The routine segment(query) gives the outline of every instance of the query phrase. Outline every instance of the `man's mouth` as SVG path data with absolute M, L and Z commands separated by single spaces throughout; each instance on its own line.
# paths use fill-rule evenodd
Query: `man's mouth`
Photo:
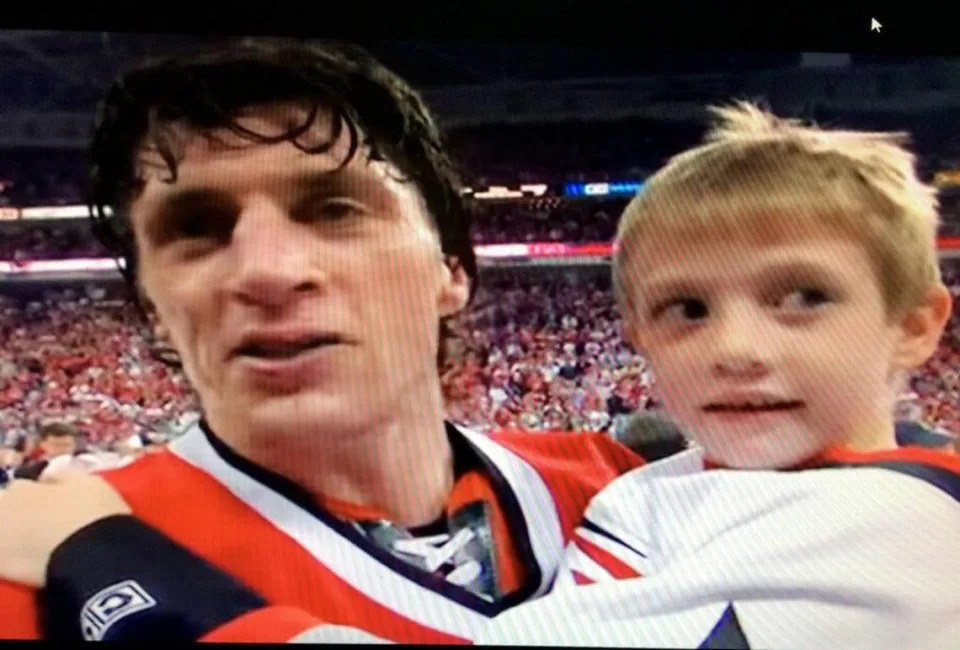
M 329 336 L 317 336 L 298 341 L 262 341 L 249 343 L 239 347 L 234 355 L 265 359 L 289 359 L 304 353 L 339 343 L 340 341 L 337 337 Z
M 758 400 L 754 401 L 709 404 L 702 409 L 709 413 L 752 413 L 796 410 L 804 406 L 803 402 L 796 400 Z

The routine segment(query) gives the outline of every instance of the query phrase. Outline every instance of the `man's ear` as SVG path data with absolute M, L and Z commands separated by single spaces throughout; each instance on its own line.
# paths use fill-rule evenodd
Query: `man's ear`
M 951 314 L 953 300 L 946 286 L 939 284 L 927 291 L 921 304 L 913 308 L 901 317 L 899 324 L 899 338 L 896 349 L 894 361 L 897 367 L 904 370 L 910 370 L 924 364 L 935 351 L 938 346 L 946 324 Z
M 458 313 L 464 309 L 469 300 L 471 279 L 455 256 L 444 256 L 441 285 L 438 297 L 438 310 L 441 317 L 447 317 Z
M 158 321 L 154 325 L 154 335 L 156 339 L 163 341 L 169 341 L 169 329 L 164 325 Z
M 164 341 L 169 342 L 169 330 L 166 325 L 162 322 L 155 308 L 149 303 L 144 302 L 145 308 L 147 312 L 147 318 L 155 340 Z

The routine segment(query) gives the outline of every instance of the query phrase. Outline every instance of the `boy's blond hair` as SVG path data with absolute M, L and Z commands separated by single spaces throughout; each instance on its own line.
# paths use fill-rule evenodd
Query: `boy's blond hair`
M 746 101 L 731 106 L 709 108 L 717 119 L 703 144 L 673 157 L 664 168 L 657 172 L 627 207 L 619 223 L 613 265 L 614 293 L 623 313 L 628 315 L 635 306 L 629 267 L 645 237 L 653 247 L 664 234 L 698 238 L 706 234 L 718 238 L 740 232 L 760 236 L 811 232 L 811 226 L 831 227 L 864 243 L 878 276 L 888 316 L 892 318 L 919 304 L 928 290 L 941 282 L 936 246 L 938 207 L 935 189 L 919 180 L 915 171 L 915 156 L 903 146 L 909 137 L 904 133 L 878 133 L 821 129 L 776 116 Z

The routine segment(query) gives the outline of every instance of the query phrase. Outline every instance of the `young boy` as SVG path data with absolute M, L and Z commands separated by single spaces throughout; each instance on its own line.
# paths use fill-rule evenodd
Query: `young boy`
M 614 284 L 630 341 L 651 363 L 668 413 L 696 444 L 693 449 L 625 474 L 593 497 L 550 596 L 500 615 L 481 643 L 657 647 L 954 648 L 960 638 L 960 554 L 949 549 L 960 536 L 960 465 L 955 458 L 919 448 L 897 450 L 892 414 L 899 378 L 932 355 L 951 310 L 951 298 L 940 279 L 935 244 L 937 206 L 934 191 L 916 179 L 913 155 L 901 146 L 899 135 L 822 130 L 779 118 L 743 102 L 714 112 L 720 120 L 703 145 L 674 157 L 628 206 L 618 228 Z

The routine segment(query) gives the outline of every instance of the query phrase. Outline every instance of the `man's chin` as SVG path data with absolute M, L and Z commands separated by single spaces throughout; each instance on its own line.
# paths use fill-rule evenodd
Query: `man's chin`
M 316 390 L 302 390 L 297 392 L 268 395 L 260 395 L 253 397 L 242 407 L 251 426 L 276 431 L 293 431 L 306 429 L 315 430 L 319 424 L 325 428 L 342 422 L 344 426 L 369 409 L 357 408 L 356 400 L 350 400 L 344 393 Z

